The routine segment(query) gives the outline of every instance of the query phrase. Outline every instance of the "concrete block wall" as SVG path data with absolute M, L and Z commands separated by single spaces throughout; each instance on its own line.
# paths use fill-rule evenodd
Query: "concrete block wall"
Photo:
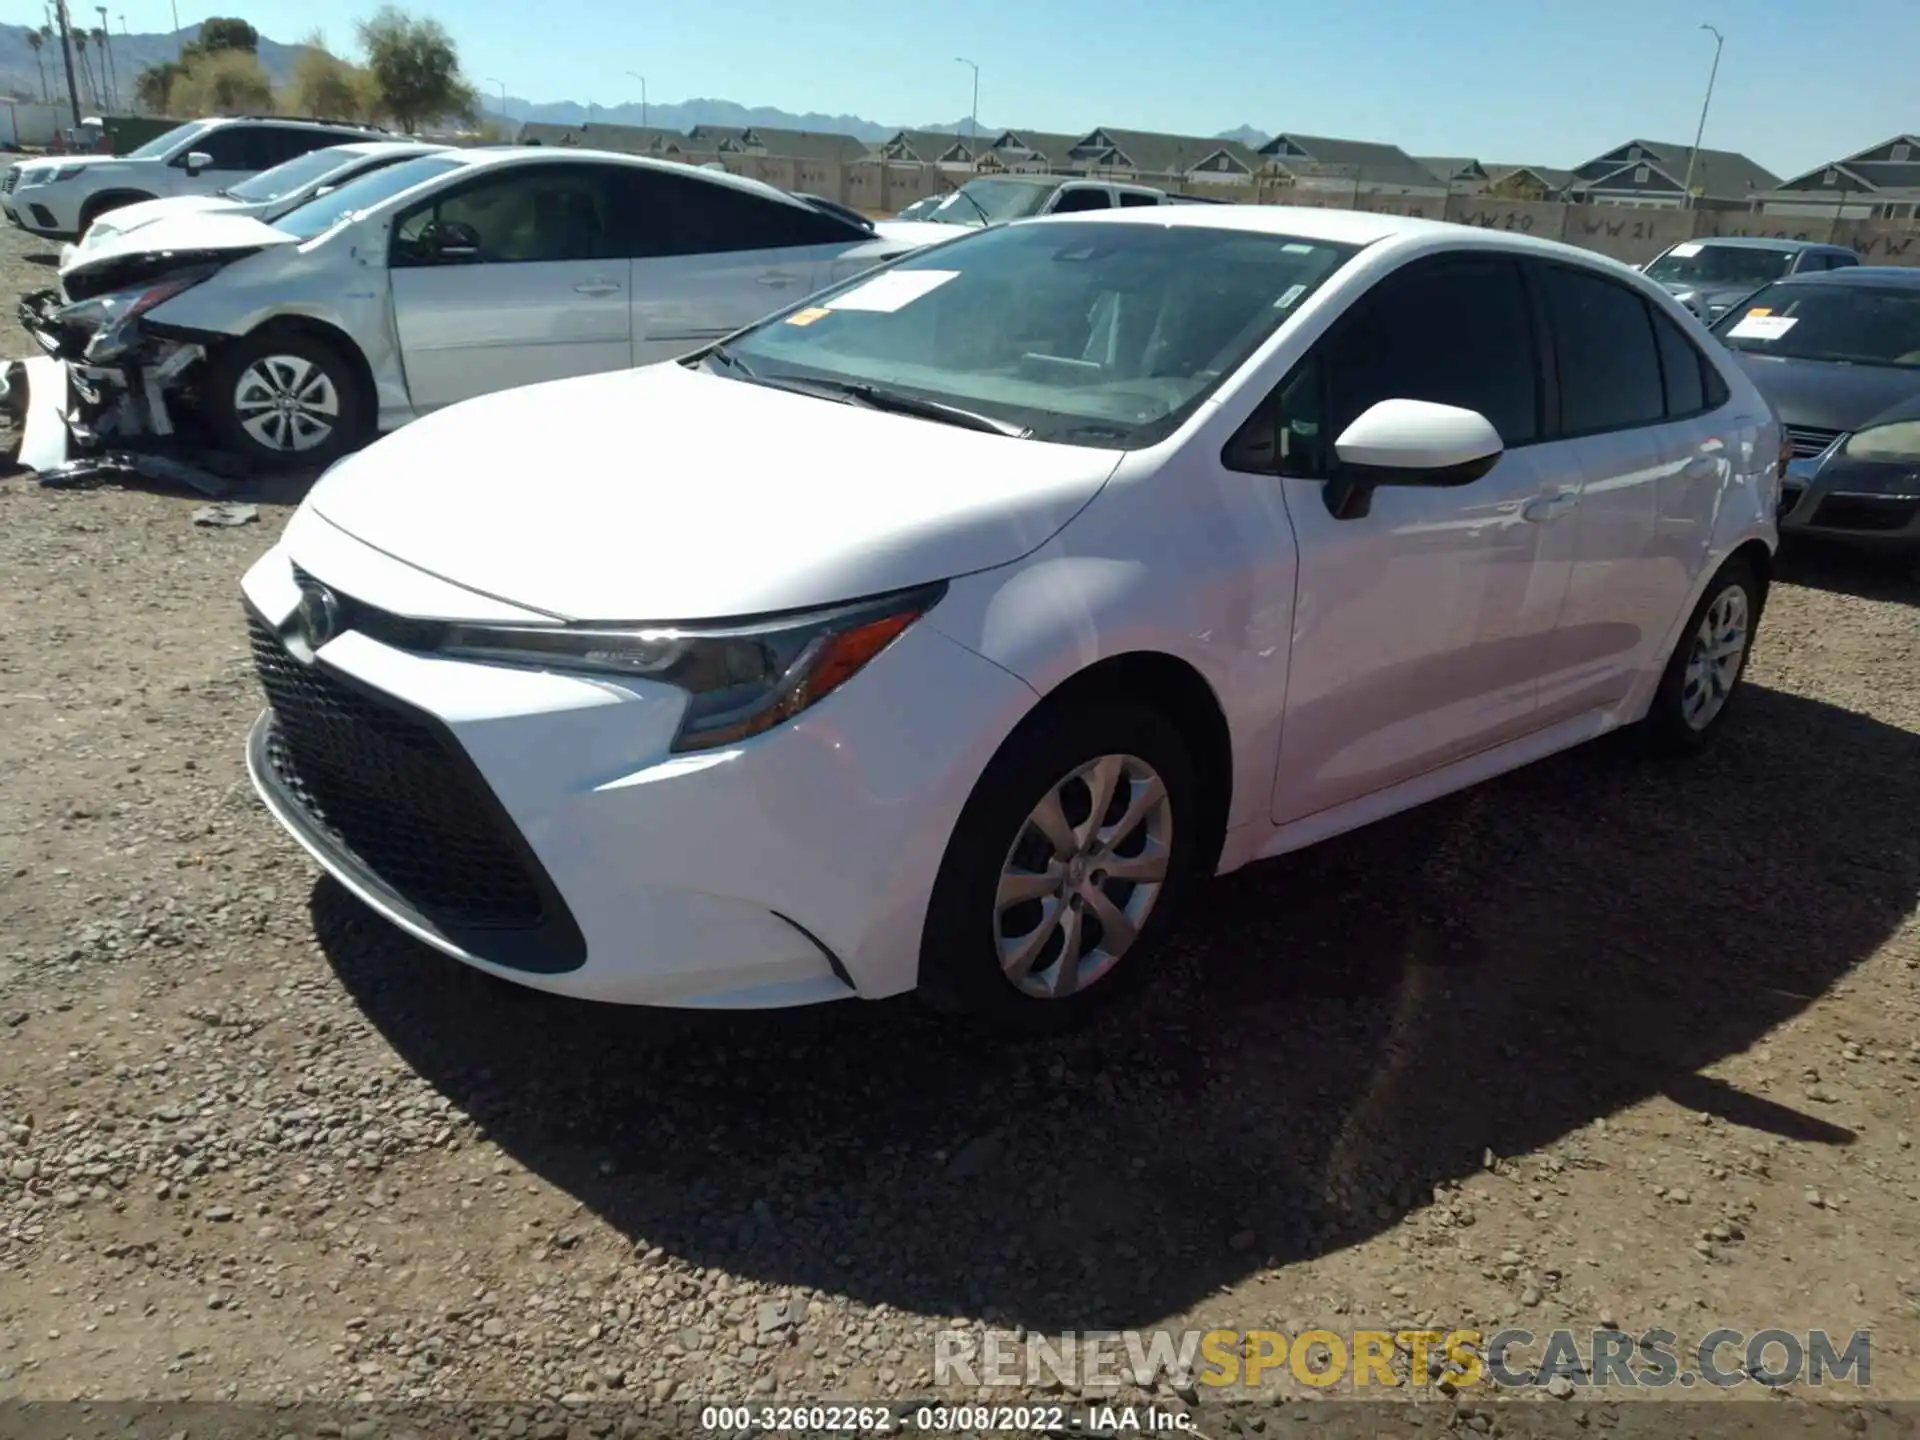
M 1620 206 L 1504 201 L 1481 195 L 1424 196 L 1346 188 L 1318 190 L 1262 182 L 1238 186 L 1183 185 L 1177 177 L 1140 177 L 1143 183 L 1244 202 L 1393 213 L 1530 234 L 1602 253 L 1632 265 L 1646 262 L 1670 246 L 1689 239 L 1731 235 L 1791 238 L 1851 246 L 1870 265 L 1920 265 L 1920 222 L 1769 216 L 1736 211 L 1647 209 Z M 716 158 L 730 170 L 791 190 L 801 190 L 831 198 L 877 216 L 891 215 L 916 200 L 950 190 L 963 176 L 934 166 L 874 161 L 841 164 L 771 156 L 697 155 L 680 157 L 697 164 Z

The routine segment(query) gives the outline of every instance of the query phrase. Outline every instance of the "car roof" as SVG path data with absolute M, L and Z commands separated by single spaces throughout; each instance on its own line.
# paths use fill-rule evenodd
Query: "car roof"
M 1841 250 L 1845 248 L 1824 243 L 1783 237 L 1743 236 L 1712 236 L 1679 243 L 1718 248 L 1784 250 L 1797 252 L 1807 250 Z
M 419 141 L 397 140 L 380 141 L 351 141 L 323 148 L 329 152 L 342 152 L 363 156 L 378 156 L 397 153 L 412 153 L 429 154 L 441 149 L 452 148 Z
M 762 198 L 768 198 L 818 215 L 818 210 L 765 182 L 719 170 L 707 170 L 678 162 L 624 153 L 567 146 L 501 146 L 497 147 L 450 148 L 443 153 L 468 168 L 486 168 L 509 165 L 549 165 L 588 161 L 699 179 L 703 182 L 728 186 Z
M 1772 283 L 1779 285 L 1817 285 L 1845 288 L 1920 290 L 1920 269 L 1889 266 L 1855 266 L 1837 270 L 1785 277 Z

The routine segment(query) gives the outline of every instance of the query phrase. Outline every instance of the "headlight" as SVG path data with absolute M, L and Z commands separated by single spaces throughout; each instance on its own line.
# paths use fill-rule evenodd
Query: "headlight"
M 689 702 L 671 749 L 681 752 L 735 743 L 784 723 L 845 684 L 943 596 L 945 582 L 864 602 L 728 627 L 533 627 L 448 625 L 436 653 L 474 660 L 589 672 L 670 684 L 688 693 Z
M 131 323 L 141 315 L 197 284 L 215 271 L 212 267 L 174 276 L 151 285 L 89 298 L 66 307 L 57 318 L 65 322 L 98 325 L 87 347 L 84 357 L 94 362 L 114 359 L 132 339 Z
M 68 181 L 80 175 L 86 167 L 78 164 L 60 165 L 49 173 L 43 173 L 43 180 L 48 183 L 58 183 Z
M 1920 463 L 1920 420 L 1894 422 L 1865 429 L 1854 433 L 1843 443 L 1842 452 L 1848 459 L 1869 463 L 1906 464 Z

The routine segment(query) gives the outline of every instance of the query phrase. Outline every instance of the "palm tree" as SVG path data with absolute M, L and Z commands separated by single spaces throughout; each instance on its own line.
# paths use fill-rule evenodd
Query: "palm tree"
M 48 38 L 43 27 L 39 29 L 30 29 L 27 33 L 27 42 L 35 57 L 40 77 L 43 104 L 48 101 L 47 86 L 42 49 Z
M 83 28 L 75 27 L 72 32 L 72 39 L 79 65 L 83 89 L 90 98 L 89 103 L 93 108 L 98 109 L 98 88 L 95 82 L 87 56 L 87 31 Z

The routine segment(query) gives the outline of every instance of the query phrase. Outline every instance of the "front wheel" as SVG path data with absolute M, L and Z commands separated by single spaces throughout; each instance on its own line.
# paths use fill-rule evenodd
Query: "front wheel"
M 358 372 L 338 349 L 321 338 L 295 331 L 269 331 L 244 338 L 222 349 L 208 369 L 206 402 L 215 428 L 225 448 L 268 469 L 323 468 L 364 441 L 371 431 L 371 408 Z
M 1696 607 L 1669 662 L 1647 716 L 1645 736 L 1655 749 L 1669 753 L 1691 753 L 1703 748 L 1721 726 L 1742 677 L 1758 627 L 1761 589 L 1752 567 L 1744 558 L 1729 559 L 1713 578 Z
M 1061 707 L 1015 735 L 985 772 L 957 825 L 930 899 L 920 964 L 920 997 L 938 1009 L 965 1014 L 998 1029 L 1032 1033 L 1066 1029 L 1148 977 L 1158 958 L 1156 951 L 1188 888 L 1201 828 L 1199 789 L 1188 747 L 1177 728 L 1157 711 L 1132 703 Z

